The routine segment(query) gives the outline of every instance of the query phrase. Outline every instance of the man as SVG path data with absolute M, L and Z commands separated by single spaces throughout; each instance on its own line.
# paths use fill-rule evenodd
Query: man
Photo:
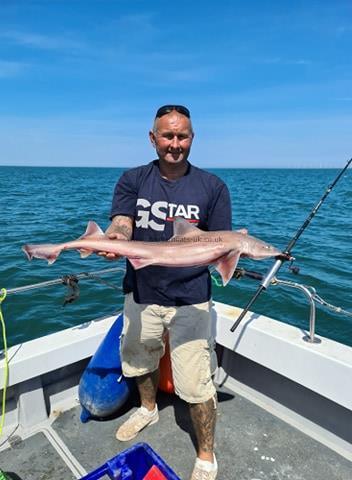
M 135 271 L 127 260 L 127 270 L 124 282 L 125 301 L 124 312 L 124 324 L 121 341 L 122 368 L 125 376 L 136 378 L 142 406 L 118 429 L 116 436 L 119 441 L 131 441 L 143 428 L 158 422 L 158 411 L 156 403 L 159 361 L 164 352 L 164 333 L 168 329 L 175 392 L 190 405 L 190 412 L 198 444 L 198 453 L 191 480 L 214 480 L 217 474 L 217 464 L 213 449 L 216 414 L 216 391 L 211 378 L 212 372 L 211 361 L 214 355 L 211 344 L 210 313 L 211 281 L 207 267 L 175 268 L 152 266 Z M 123 174 L 116 186 L 112 206 L 111 216 L 112 222 L 107 231 L 110 238 L 150 241 L 165 241 L 173 236 L 173 217 L 181 216 L 204 230 L 231 230 L 231 207 L 228 189 L 219 178 L 192 165 L 187 161 L 194 136 L 189 110 L 183 106 L 169 105 L 160 108 L 156 114 L 153 127 L 149 134 L 151 142 L 157 153 L 158 159 L 144 166 L 132 169 Z M 106 254 L 107 257 L 114 258 L 114 254 Z

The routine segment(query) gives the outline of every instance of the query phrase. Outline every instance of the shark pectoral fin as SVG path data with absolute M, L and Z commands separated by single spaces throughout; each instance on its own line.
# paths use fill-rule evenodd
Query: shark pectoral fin
M 88 249 L 81 248 L 80 250 L 79 248 L 80 257 L 82 258 L 86 258 L 92 254 L 93 252 L 92 250 L 88 250 Z
M 153 263 L 150 259 L 142 258 L 135 258 L 137 257 L 132 258 L 128 257 L 129 262 L 130 262 L 135 270 L 137 270 L 143 268 L 152 264 Z
M 215 265 L 216 270 L 218 271 L 222 278 L 223 286 L 226 286 L 232 277 L 238 263 L 240 256 L 240 252 L 237 251 L 222 257 L 220 257 Z

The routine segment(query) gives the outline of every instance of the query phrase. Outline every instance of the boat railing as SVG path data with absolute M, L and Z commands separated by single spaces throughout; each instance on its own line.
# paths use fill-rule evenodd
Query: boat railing
M 82 279 L 94 279 L 108 286 L 117 290 L 121 290 L 121 287 L 109 282 L 102 278 L 103 275 L 117 272 L 124 273 L 126 268 L 120 266 L 91 272 L 82 272 L 78 274 L 65 275 L 59 278 L 43 282 L 33 284 L 5 290 L 7 295 L 22 293 L 33 289 L 42 288 L 59 284 L 67 285 L 68 291 L 63 304 L 74 302 L 79 296 L 79 291 L 78 282 Z M 321 340 L 315 336 L 316 316 L 316 302 L 328 308 L 336 313 L 341 313 L 352 317 L 352 313 L 329 303 L 322 299 L 317 293 L 314 287 L 273 277 L 271 281 L 271 285 L 278 285 L 299 290 L 303 293 L 308 300 L 310 305 L 309 328 L 309 334 L 304 335 L 303 340 L 311 344 L 321 343 Z M 233 278 L 248 277 L 252 279 L 262 281 L 264 276 L 261 273 L 240 268 L 236 268 Z M 291 271 L 296 274 L 300 271 L 297 267 L 290 267 Z M 212 276 L 214 282 L 218 285 L 216 278 Z
M 335 312 L 336 313 L 343 313 L 344 315 L 352 317 L 352 312 L 344 310 L 339 306 L 333 305 L 327 302 L 321 297 L 317 293 L 315 288 L 311 286 L 290 281 L 280 279 L 274 276 L 271 281 L 271 285 L 278 285 L 299 290 L 305 295 L 309 302 L 310 307 L 309 326 L 309 334 L 304 335 L 301 339 L 310 344 L 314 344 L 321 343 L 321 339 L 315 336 L 316 316 L 316 302 Z M 261 273 L 240 268 L 237 267 L 233 277 L 238 279 L 244 276 L 255 280 L 262 281 L 264 276 Z M 299 270 L 298 267 L 290 267 L 290 269 L 294 274 L 298 274 Z
M 82 279 L 93 279 L 107 286 L 116 290 L 122 290 L 122 288 L 102 278 L 102 275 L 119 272 L 125 273 L 125 268 L 120 266 L 101 270 L 89 272 L 83 272 L 76 274 L 69 274 L 52 280 L 31 284 L 9 289 L 6 289 L 6 296 L 26 292 L 35 289 L 39 289 L 61 284 L 67 286 L 68 290 L 67 294 L 65 298 L 64 305 L 67 303 L 71 303 L 79 297 L 79 291 L 78 282 Z

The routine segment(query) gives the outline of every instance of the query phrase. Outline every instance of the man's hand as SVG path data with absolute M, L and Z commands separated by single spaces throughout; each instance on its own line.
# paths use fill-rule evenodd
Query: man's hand
M 133 218 L 126 216 L 118 215 L 113 218 L 112 222 L 108 228 L 105 233 L 109 239 L 114 240 L 129 240 L 132 238 L 133 226 Z M 98 252 L 98 256 L 103 256 L 109 260 L 118 260 L 122 256 L 109 252 L 102 252 Z
M 109 252 L 101 251 L 96 253 L 100 256 L 106 257 L 105 258 L 108 260 L 118 260 L 122 256 L 111 252 Z M 106 231 L 106 235 L 107 235 L 109 239 L 114 240 L 127 240 L 125 236 L 123 234 L 117 233 L 107 233 Z

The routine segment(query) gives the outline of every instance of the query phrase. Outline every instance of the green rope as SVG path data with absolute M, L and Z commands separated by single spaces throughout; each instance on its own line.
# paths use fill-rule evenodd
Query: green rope
M 0 480 L 10 480 L 10 478 L 7 474 L 6 476 L 6 473 L 0 470 Z
M 217 287 L 221 287 L 223 286 L 217 279 L 214 275 L 211 275 L 211 278 L 213 282 Z
M 4 349 L 4 356 L 5 360 L 4 369 L 5 372 L 4 377 L 3 391 L 2 400 L 2 408 L 0 424 L 0 437 L 1 437 L 4 424 L 5 416 L 5 411 L 6 395 L 8 380 L 9 372 L 8 355 L 7 344 L 6 331 L 6 327 L 4 319 L 1 308 L 1 303 L 5 300 L 6 296 L 6 289 L 2 288 L 0 292 L 0 320 L 2 328 L 2 332 Z M 2 478 L 0 475 L 0 480 L 2 480 Z M 0 473 L 2 475 L 1 470 Z

